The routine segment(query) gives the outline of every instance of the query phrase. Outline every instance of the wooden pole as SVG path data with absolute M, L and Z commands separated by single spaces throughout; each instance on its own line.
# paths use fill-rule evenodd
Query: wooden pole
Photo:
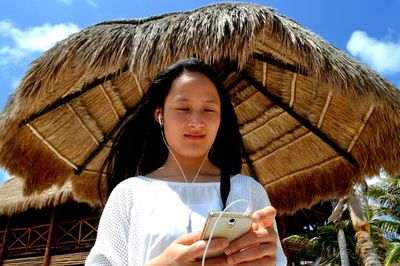
M 341 263 L 342 266 L 346 266 L 350 265 L 347 250 L 347 246 L 345 234 L 344 232 L 342 223 L 341 218 L 342 211 L 340 209 L 339 213 L 340 213 L 333 222 L 337 233 L 338 242 L 340 255 Z M 339 200 L 335 197 L 331 199 L 332 208 L 336 208 L 338 206 L 343 206 L 342 202 L 343 198 L 338 201 Z
M 53 240 L 54 231 L 55 225 L 55 221 L 56 207 L 53 207 L 52 211 L 51 220 L 50 224 L 48 237 L 46 245 L 44 258 L 43 265 L 44 266 L 48 266 L 50 265 L 51 253 L 51 247 Z
M 8 218 L 4 234 L 2 241 L 2 249 L 0 251 L 0 265 L 3 265 L 3 263 L 7 249 L 7 240 L 9 232 L 10 223 L 11 219 L 11 215 L 10 217 L 8 217 Z

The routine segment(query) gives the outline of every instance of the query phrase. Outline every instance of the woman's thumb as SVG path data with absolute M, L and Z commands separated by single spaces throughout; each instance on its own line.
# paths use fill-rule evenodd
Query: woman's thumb
M 199 240 L 200 240 L 201 232 L 194 232 L 186 234 L 185 234 L 177 238 L 176 241 L 177 243 L 185 245 L 190 245 Z

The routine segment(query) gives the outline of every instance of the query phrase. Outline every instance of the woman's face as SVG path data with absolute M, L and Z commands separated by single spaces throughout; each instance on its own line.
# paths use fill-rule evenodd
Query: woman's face
M 183 156 L 187 158 L 203 158 L 212 145 L 215 140 L 221 119 L 221 105 L 219 96 L 216 88 L 212 81 L 203 74 L 198 72 L 185 72 L 173 81 L 168 95 L 165 100 L 162 112 L 162 117 L 164 125 L 164 133 L 169 147 L 176 156 Z

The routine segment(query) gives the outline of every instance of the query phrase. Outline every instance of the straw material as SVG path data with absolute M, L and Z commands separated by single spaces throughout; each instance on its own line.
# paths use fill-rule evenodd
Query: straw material
M 5 216 L 10 216 L 16 213 L 21 213 L 31 208 L 40 209 L 51 206 L 55 206 L 60 205 L 68 201 L 73 199 L 72 187 L 69 181 L 60 188 L 53 186 L 39 194 L 35 194 L 28 196 L 23 196 L 23 180 L 15 177 L 11 179 L 6 181 L 0 188 L 0 215 Z
M 282 213 L 290 213 L 302 207 L 308 207 L 319 200 L 347 193 L 355 182 L 360 182 L 364 177 L 378 174 L 381 168 L 390 173 L 399 172 L 400 93 L 397 89 L 365 65 L 358 62 L 292 20 L 269 9 L 258 5 L 229 3 L 215 5 L 188 12 L 170 14 L 137 20 L 108 21 L 91 26 L 60 42 L 32 63 L 15 94 L 11 96 L 0 118 L 0 165 L 25 180 L 25 194 L 47 189 L 54 184 L 62 185 L 70 179 L 76 199 L 98 206 L 97 173 L 109 149 L 113 131 L 123 120 L 125 113 L 139 101 L 151 79 L 162 69 L 179 59 L 195 56 L 208 63 L 214 64 L 221 74 L 232 98 L 247 152 L 242 172 L 252 174 L 264 185 L 274 206 Z
M 82 265 L 84 264 L 86 259 L 89 254 L 89 252 L 79 252 L 75 253 L 71 253 L 67 254 L 55 255 L 51 256 L 50 266 L 72 265 Z

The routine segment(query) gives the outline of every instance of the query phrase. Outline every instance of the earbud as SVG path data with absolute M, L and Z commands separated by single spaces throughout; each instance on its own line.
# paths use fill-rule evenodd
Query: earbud
M 162 115 L 160 112 L 158 115 L 158 119 L 160 126 L 164 125 L 162 123 Z

